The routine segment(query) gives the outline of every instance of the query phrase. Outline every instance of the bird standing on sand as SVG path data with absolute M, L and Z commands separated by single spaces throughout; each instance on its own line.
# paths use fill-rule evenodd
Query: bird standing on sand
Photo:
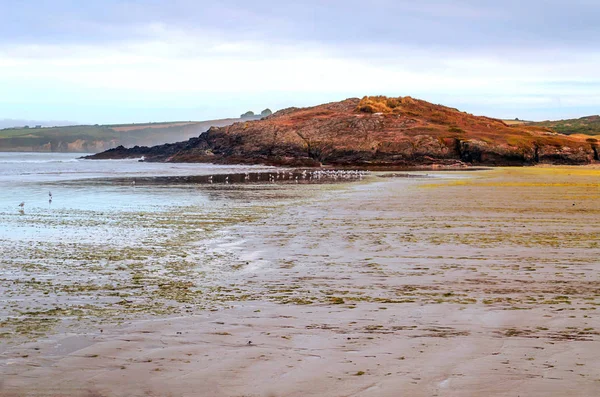
M 19 208 L 20 206 L 23 210 L 25 203 L 23 202 L 22 201 L 19 205 Z

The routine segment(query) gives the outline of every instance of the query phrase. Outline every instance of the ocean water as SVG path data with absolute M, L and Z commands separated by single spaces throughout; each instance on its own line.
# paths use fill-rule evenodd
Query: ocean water
M 138 178 L 193 176 L 247 172 L 268 171 L 270 167 L 227 166 L 208 164 L 176 164 L 139 162 L 138 160 L 90 160 L 80 159 L 81 154 L 31 153 L 0 153 L 0 212 L 18 211 L 20 202 L 25 202 L 24 213 L 37 213 L 43 211 L 72 209 L 73 210 L 118 210 L 143 209 L 147 210 L 174 205 L 206 203 L 211 200 L 207 194 L 190 194 L 189 189 L 183 189 L 173 181 L 167 179 L 161 188 L 146 188 L 130 184 Z M 49 202 L 49 192 L 52 192 L 52 203 Z M 112 182 L 119 177 L 120 183 Z

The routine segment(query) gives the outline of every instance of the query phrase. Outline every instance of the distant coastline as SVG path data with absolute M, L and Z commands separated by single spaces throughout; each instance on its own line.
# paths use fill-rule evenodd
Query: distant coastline
M 204 121 L 184 121 L 126 124 L 102 125 L 76 125 L 52 127 L 43 127 L 39 125 L 0 129 L 0 152 L 47 152 L 80 153 L 95 153 L 107 150 L 122 145 L 132 146 L 139 145 L 147 145 L 151 146 L 175 141 L 184 140 L 200 135 L 212 126 L 218 127 L 225 126 L 244 120 L 254 120 L 260 118 L 260 116 L 253 117 L 220 119 Z

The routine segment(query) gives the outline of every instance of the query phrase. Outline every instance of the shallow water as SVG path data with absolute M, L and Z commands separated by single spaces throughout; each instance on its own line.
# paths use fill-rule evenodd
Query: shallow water
M 207 164 L 183 164 L 147 163 L 134 160 L 79 160 L 80 154 L 10 153 L 0 153 L 0 212 L 18 211 L 20 202 L 25 202 L 25 213 L 46 212 L 50 210 L 114 210 L 149 209 L 166 206 L 205 203 L 209 200 L 205 195 L 191 194 L 180 189 L 158 190 L 132 189 L 129 183 L 137 178 L 166 177 L 236 173 L 247 171 L 265 171 L 270 167 L 226 166 Z M 113 182 L 113 178 L 129 178 L 128 184 Z M 52 203 L 49 203 L 49 192 L 52 192 Z

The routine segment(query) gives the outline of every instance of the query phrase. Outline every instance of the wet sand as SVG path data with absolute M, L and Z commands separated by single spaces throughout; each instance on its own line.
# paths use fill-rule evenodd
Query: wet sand
M 538 167 L 488 170 L 454 175 L 445 179 L 375 178 L 352 185 L 314 188 L 308 195 L 283 201 L 276 197 L 258 215 L 256 206 L 243 213 L 247 221 L 227 223 L 204 247 L 203 255 L 212 255 L 220 268 L 219 277 L 207 277 L 208 289 L 197 291 L 186 284 L 168 284 L 158 298 L 180 300 L 177 312 L 145 312 L 135 318 L 124 316 L 120 324 L 107 321 L 71 328 L 3 346 L 0 361 L 3 395 L 144 396 L 542 396 L 597 396 L 600 392 L 600 340 L 598 260 L 600 250 L 600 169 L 591 167 Z M 190 236 L 178 249 L 187 252 L 195 240 Z M 156 293 L 136 297 L 146 303 L 156 297 Z

